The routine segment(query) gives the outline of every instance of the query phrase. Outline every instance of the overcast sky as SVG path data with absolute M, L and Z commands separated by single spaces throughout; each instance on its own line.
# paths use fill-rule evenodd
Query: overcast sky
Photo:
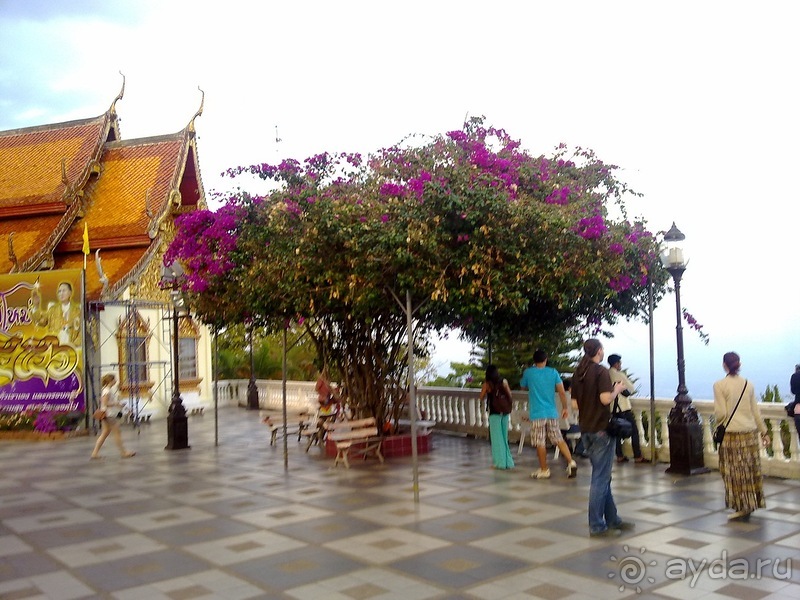
M 231 166 L 306 157 L 320 151 L 370 151 L 393 144 L 409 133 L 435 134 L 460 127 L 466 115 L 485 115 L 488 123 L 505 129 L 533 154 L 548 153 L 560 143 L 594 149 L 602 160 L 622 167 L 621 177 L 645 196 L 628 205 L 631 216 L 645 216 L 654 232 L 666 230 L 674 220 L 687 237 L 685 247 L 690 262 L 682 284 L 682 304 L 703 324 L 712 341 L 707 346 L 685 327 L 687 385 L 692 398 L 710 399 L 713 381 L 722 376 L 721 355 L 731 349 L 742 354 L 743 373 L 760 390 L 777 383 L 788 396 L 788 379 L 800 357 L 799 280 L 796 267 L 800 220 L 795 180 L 799 159 L 798 76 L 800 4 L 792 1 L 581 2 L 367 1 L 244 1 L 0 0 L 0 130 L 96 116 L 108 109 L 126 75 L 125 97 L 117 106 L 124 139 L 175 132 L 186 126 L 201 102 L 198 86 L 206 92 L 204 114 L 197 122 L 200 165 L 207 193 L 231 185 L 218 174 Z M 674 296 L 670 294 L 655 311 L 656 396 L 672 398 L 677 386 Z M 623 354 L 623 364 L 649 393 L 648 327 L 635 323 L 613 329 L 616 338 L 605 341 L 606 352 Z M 435 359 L 467 361 L 467 346 L 446 343 Z

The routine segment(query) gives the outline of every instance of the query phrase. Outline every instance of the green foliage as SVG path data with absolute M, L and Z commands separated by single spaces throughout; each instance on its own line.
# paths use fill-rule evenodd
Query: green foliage
M 642 411 L 641 416 L 642 425 L 644 432 L 644 441 L 649 444 L 650 440 L 650 428 L 649 421 L 650 415 L 649 411 Z M 656 413 L 655 418 L 655 425 L 656 439 L 658 446 L 663 443 L 661 430 L 663 422 L 662 417 L 660 413 Z
M 0 413 L 0 431 L 33 431 L 37 412 L 26 411 L 18 413 Z
M 230 327 L 220 333 L 218 342 L 219 348 L 218 354 L 220 379 L 245 379 L 250 377 L 249 339 L 245 328 L 241 325 Z M 264 328 L 256 328 L 253 335 L 254 354 L 253 360 L 256 379 L 282 379 L 283 347 L 283 333 L 264 335 Z M 317 359 L 316 349 L 310 338 L 302 335 L 302 330 L 293 330 L 287 336 L 287 343 L 289 347 L 287 354 L 287 379 L 309 381 L 316 377 L 317 367 L 315 363 Z
M 16 413 L 0 413 L 0 431 L 38 431 L 44 433 L 48 433 L 56 431 L 67 431 L 75 429 L 83 417 L 83 413 L 75 411 L 71 412 L 27 411 Z
M 760 401 L 766 403 L 784 403 L 777 385 L 773 386 L 767 385 L 765 392 L 762 393 L 760 397 Z
M 785 458 L 790 458 L 791 454 L 791 433 L 788 420 L 781 420 L 779 427 L 779 438 L 782 449 L 782 453 Z M 771 386 L 767 385 L 765 392 L 761 394 L 760 399 L 762 403 L 776 403 L 783 404 L 783 400 L 777 385 Z M 769 457 L 774 457 L 773 443 L 774 435 L 774 427 L 771 419 L 765 419 L 765 423 L 767 427 L 770 443 L 766 450 Z
M 444 377 L 439 376 L 425 384 L 432 387 L 480 388 L 482 384 L 484 372 L 481 368 L 473 364 L 450 362 L 450 372 Z
M 560 373 L 567 375 L 574 370 L 574 359 L 569 355 L 581 346 L 581 337 L 577 331 L 568 331 L 558 328 L 521 340 L 508 335 L 476 344 L 472 358 L 482 374 L 489 364 L 495 364 L 514 390 L 518 387 L 523 371 L 533 364 L 532 357 L 536 349 L 543 349 L 548 355 L 548 365 L 554 368 Z M 491 349 L 491 361 L 489 358 Z

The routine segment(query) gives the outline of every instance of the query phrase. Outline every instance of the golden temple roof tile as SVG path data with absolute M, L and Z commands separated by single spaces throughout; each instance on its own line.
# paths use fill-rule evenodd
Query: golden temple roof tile
M 102 168 L 100 176 L 89 183 L 85 190 L 87 205 L 85 220 L 88 225 L 90 238 L 101 240 L 122 236 L 147 235 L 152 217 L 147 215 L 162 214 L 166 208 L 173 185 L 178 159 L 182 149 L 183 140 L 175 137 L 157 142 L 141 142 L 137 140 L 108 144 L 101 160 Z M 82 241 L 83 221 L 74 224 L 63 240 L 68 243 Z
M 101 258 L 103 271 L 110 282 L 116 282 L 124 278 L 131 272 L 147 251 L 146 247 L 138 248 L 125 248 L 109 250 L 101 250 Z M 102 289 L 102 284 L 95 263 L 95 253 L 93 249 L 91 254 L 87 258 L 87 266 L 85 274 L 86 286 L 86 297 L 89 302 L 99 300 Z M 81 251 L 59 255 L 56 261 L 56 269 L 83 269 L 84 256 Z
M 0 209 L 9 207 L 62 201 L 66 186 L 62 180 L 62 160 L 68 183 L 84 183 L 88 177 L 91 162 L 98 159 L 108 133 L 109 119 L 104 115 L 94 119 L 64 123 L 49 127 L 37 127 L 0 132 Z

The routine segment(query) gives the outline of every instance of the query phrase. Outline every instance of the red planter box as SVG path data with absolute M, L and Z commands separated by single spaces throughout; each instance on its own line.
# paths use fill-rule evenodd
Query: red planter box
M 384 437 L 381 447 L 381 454 L 386 458 L 411 456 L 412 452 L 411 444 L 412 440 L 410 433 L 400 435 L 392 435 Z M 430 451 L 431 447 L 430 439 L 431 435 L 430 433 L 423 435 L 417 435 L 417 454 L 426 454 Z M 325 451 L 327 457 L 336 458 L 336 447 L 334 442 L 330 440 L 326 440 Z M 354 449 L 360 445 L 353 445 Z

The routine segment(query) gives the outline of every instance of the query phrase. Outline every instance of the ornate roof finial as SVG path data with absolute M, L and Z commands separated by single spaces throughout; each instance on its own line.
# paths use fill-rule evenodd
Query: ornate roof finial
M 107 290 L 109 285 L 109 281 L 107 277 L 103 271 L 101 258 L 100 257 L 100 249 L 96 249 L 95 258 L 96 266 L 100 282 L 102 284 L 101 297 Z
M 64 187 L 69 187 L 69 181 L 67 176 L 66 167 L 66 163 L 67 159 L 66 158 L 62 158 L 61 164 L 62 178 L 62 183 L 66 186 Z
M 74 191 L 68 179 L 66 166 L 67 158 L 62 158 L 61 163 L 61 180 L 65 187 L 64 191 L 62 194 L 62 200 L 67 206 L 71 205 L 74 200 Z
M 19 266 L 17 257 L 15 254 L 13 247 L 13 242 L 14 232 L 11 232 L 8 237 L 8 256 L 10 261 L 14 266 L 14 270 L 19 270 Z
M 110 113 L 115 113 L 115 108 L 116 102 L 122 99 L 124 95 L 126 77 L 120 70 L 119 72 L 123 79 L 121 89 L 118 95 L 114 100 L 109 110 Z
M 198 90 L 202 93 L 201 99 L 201 103 L 198 110 L 192 118 L 187 129 L 194 134 L 195 130 L 194 122 L 196 118 L 202 115 L 204 104 L 204 98 L 205 94 L 203 90 L 198 86 Z

